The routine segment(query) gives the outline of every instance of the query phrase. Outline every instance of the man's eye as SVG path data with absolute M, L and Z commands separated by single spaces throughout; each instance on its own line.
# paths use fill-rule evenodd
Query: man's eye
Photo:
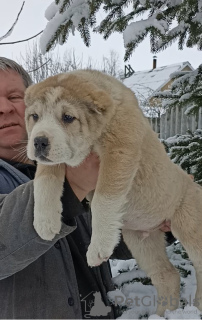
M 24 99 L 20 96 L 11 96 L 7 99 L 11 100 Z
M 65 123 L 72 123 L 75 119 L 75 117 L 69 115 L 63 114 L 62 117 L 62 121 Z
M 32 117 L 34 121 L 37 121 L 39 118 L 38 114 L 31 114 L 30 116 Z

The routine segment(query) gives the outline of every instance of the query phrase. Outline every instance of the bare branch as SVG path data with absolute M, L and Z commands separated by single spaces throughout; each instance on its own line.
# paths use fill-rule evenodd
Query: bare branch
M 34 83 L 38 83 L 51 76 L 55 75 L 59 73 L 65 73 L 74 70 L 80 69 L 87 68 L 95 69 L 95 64 L 94 65 L 93 60 L 89 60 L 84 66 L 83 64 L 82 57 L 80 58 L 77 56 L 74 50 L 68 51 L 64 53 L 63 57 L 58 53 L 49 52 L 44 55 L 41 53 L 38 42 L 35 40 L 30 47 L 30 43 L 27 44 L 28 49 L 23 57 L 21 55 L 21 61 L 17 62 L 24 67 L 24 69 L 28 71 Z M 107 65 L 105 72 L 111 72 L 110 65 Z M 96 67 L 96 69 L 102 70 L 103 70 L 102 62 L 101 65 Z M 114 71 L 114 61 L 113 63 L 114 55 L 111 60 L 111 56 L 110 54 L 109 62 L 112 60 L 113 66 Z M 119 70 L 113 73 L 119 76 Z M 116 60 L 118 60 L 118 56 L 115 54 Z
M 51 58 L 48 59 L 48 60 L 37 68 L 32 70 L 28 71 L 28 73 L 34 72 L 46 65 L 50 60 L 51 62 Z
M 0 41 L 1 41 L 5 38 L 11 35 L 12 32 L 16 24 L 23 9 L 25 2 L 24 0 L 23 3 L 19 12 L 18 13 L 17 17 L 15 21 L 12 26 L 4 36 L 0 37 Z
M 29 38 L 22 40 L 20 40 L 12 42 L 0 43 L 0 45 L 17 44 L 16 43 L 24 42 L 32 39 L 36 37 L 43 32 L 43 30 L 41 31 L 35 35 Z

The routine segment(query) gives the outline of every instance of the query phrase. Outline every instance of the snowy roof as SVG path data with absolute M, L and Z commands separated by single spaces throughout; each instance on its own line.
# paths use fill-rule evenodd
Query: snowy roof
M 140 103 L 146 102 L 147 99 L 152 95 L 154 91 L 160 91 L 163 86 L 168 82 L 170 81 L 170 75 L 175 72 L 180 71 L 181 71 L 187 66 L 191 68 L 191 70 L 194 70 L 190 63 L 187 61 L 185 62 L 159 67 L 158 68 L 144 71 L 140 71 L 136 72 L 131 76 L 130 77 L 123 80 L 123 83 L 133 91 L 134 91 Z

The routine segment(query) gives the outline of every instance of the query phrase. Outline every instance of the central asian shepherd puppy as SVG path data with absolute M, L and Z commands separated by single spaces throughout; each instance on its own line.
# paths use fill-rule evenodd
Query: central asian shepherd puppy
M 176 305 L 171 303 L 175 298 L 179 302 L 180 282 L 179 273 L 169 261 L 166 255 L 164 233 L 156 228 L 165 220 L 170 220 L 172 233 L 182 243 L 194 265 L 197 279 L 196 305 L 202 312 L 202 189 L 184 172 L 169 159 L 162 145 L 138 105 L 137 99 L 132 91 L 115 78 L 95 70 L 79 70 L 56 75 L 29 87 L 26 91 L 25 98 L 26 110 L 25 114 L 28 137 L 27 153 L 29 158 L 38 162 L 34 186 L 35 207 L 34 212 L 34 227 L 40 237 L 46 240 L 51 240 L 60 231 L 62 223 L 61 219 L 62 205 L 60 200 L 63 190 L 63 185 L 65 174 L 65 164 L 72 166 L 78 166 L 92 151 L 98 153 L 100 160 L 100 167 L 97 185 L 91 200 L 92 220 L 92 234 L 91 241 L 87 254 L 87 261 L 89 266 L 97 266 L 110 257 L 119 240 L 121 232 L 128 247 L 140 266 L 151 279 L 157 290 L 159 297 L 167 297 L 169 302 L 166 306 L 159 304 L 156 312 L 160 315 L 164 314 L 165 309 L 176 310 Z M 122 229 L 124 221 L 135 226 L 136 230 Z M 148 236 L 144 237 L 144 231 L 148 231 Z

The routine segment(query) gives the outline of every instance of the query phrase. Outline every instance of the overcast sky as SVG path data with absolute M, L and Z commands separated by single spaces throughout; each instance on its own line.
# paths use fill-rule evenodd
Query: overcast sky
M 111 49 L 119 53 L 121 65 L 122 69 L 124 65 L 123 61 L 124 53 L 123 40 L 121 35 L 117 33 L 111 36 L 107 41 L 103 40 L 101 35 L 93 34 L 91 40 L 92 44 L 90 48 L 86 48 L 79 36 L 77 32 L 75 36 L 70 36 L 68 41 L 65 45 L 61 46 L 58 45 L 54 51 L 63 54 L 65 50 L 75 49 L 76 55 L 78 58 L 83 57 L 83 61 L 87 61 L 88 57 L 92 57 L 93 61 L 101 62 L 103 55 L 107 56 Z M 47 21 L 44 16 L 45 10 L 53 0 L 26 0 L 23 11 L 12 35 L 2 41 L 3 42 L 9 42 L 24 39 L 32 36 L 42 30 L 46 25 Z M 176 44 L 162 52 L 157 54 L 157 66 L 162 66 L 185 61 L 189 61 L 195 69 L 202 61 L 202 53 L 195 48 L 189 49 L 185 49 L 182 51 L 177 50 L 177 44 Z M 19 10 L 24 0 L 0 0 L 0 37 L 8 31 L 14 21 Z M 133 54 L 131 58 L 126 64 L 131 64 L 131 65 L 135 71 L 146 70 L 152 68 L 152 59 L 153 55 L 150 51 L 149 41 L 145 40 Z M 0 45 L 0 56 L 5 56 L 9 58 L 18 59 L 25 54 L 28 43 L 21 43 L 23 44 L 7 45 Z M 104 17 L 103 13 L 98 13 L 98 18 L 100 19 Z M 29 43 L 29 46 L 32 47 L 32 39 Z

